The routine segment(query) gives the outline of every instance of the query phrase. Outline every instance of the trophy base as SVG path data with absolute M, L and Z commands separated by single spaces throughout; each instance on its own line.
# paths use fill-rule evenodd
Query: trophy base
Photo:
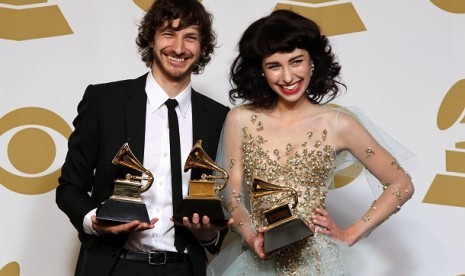
M 275 227 L 268 229 L 264 234 L 264 252 L 269 253 L 283 249 L 287 246 L 294 243 L 314 235 L 313 233 L 309 228 L 301 219 L 295 218 L 285 223 Z
M 184 198 L 180 204 L 177 208 L 173 215 L 173 219 L 178 223 L 182 223 L 182 218 L 187 217 L 191 220 L 194 213 L 198 214 L 201 219 L 204 216 L 209 216 L 210 222 L 220 226 L 226 226 L 229 218 L 225 216 L 221 202 L 217 199 L 211 199 L 199 198 L 201 199 Z
M 147 211 L 145 203 L 139 203 L 127 201 L 117 200 L 110 198 L 98 209 L 97 208 L 96 217 L 99 220 L 106 221 L 116 223 L 127 223 L 132 221 L 137 220 L 141 222 L 150 223 L 150 219 Z

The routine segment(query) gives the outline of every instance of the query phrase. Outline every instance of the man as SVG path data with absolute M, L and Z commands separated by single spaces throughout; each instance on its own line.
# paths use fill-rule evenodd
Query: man
M 180 141 L 181 160 L 185 160 L 195 142 L 202 138 L 202 146 L 210 157 L 215 158 L 221 130 L 228 108 L 198 93 L 191 88 L 191 73 L 199 74 L 209 61 L 215 45 L 215 36 L 212 30 L 212 17 L 197 0 L 156 0 L 141 22 L 137 43 L 144 62 L 151 68 L 151 72 L 136 79 L 89 86 L 78 107 L 78 114 L 73 123 L 75 128 L 69 139 L 69 148 L 56 193 L 56 200 L 59 207 L 67 215 L 78 232 L 82 243 L 75 275 L 113 275 L 205 275 L 207 259 L 204 247 L 213 253 L 218 251 L 227 230 L 215 225 L 205 216 L 200 218 L 196 213 L 191 219 L 184 217 L 180 228 L 170 220 L 173 212 L 172 185 L 182 185 L 182 194 L 186 197 L 189 178 L 199 179 L 199 175 L 190 171 L 182 174 L 182 184 L 172 180 L 170 137 L 168 126 L 168 109 L 165 103 L 168 99 L 175 99 L 174 109 L 178 120 Z M 118 167 L 111 164 L 113 158 L 120 148 L 127 141 L 133 153 L 154 176 L 154 185 L 141 196 L 149 211 L 150 223 L 136 221 L 120 224 L 111 224 L 95 218 L 96 210 L 112 193 Z

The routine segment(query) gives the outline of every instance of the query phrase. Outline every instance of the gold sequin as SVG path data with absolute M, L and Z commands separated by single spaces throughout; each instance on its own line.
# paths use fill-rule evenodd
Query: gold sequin
M 286 147 L 286 152 L 287 154 L 291 151 L 292 147 L 292 146 L 289 142 Z
M 373 152 L 372 147 L 371 149 L 370 147 L 366 149 L 365 152 L 366 155 L 364 156 L 367 158 L 374 154 L 374 150 Z
M 255 123 L 256 119 L 257 119 L 257 115 L 255 114 L 254 113 L 251 117 L 251 122 L 254 123 Z
M 263 125 L 261 121 L 259 121 L 257 127 L 257 131 L 262 131 L 263 129 Z
M 397 169 L 402 169 L 402 167 L 396 158 L 395 157 L 391 163 L 391 165 L 392 165 L 396 166 Z
M 322 141 L 325 142 L 327 138 L 327 131 L 325 128 L 322 133 Z
M 390 185 L 390 183 L 381 183 L 383 188 L 383 190 L 387 190 L 387 189 Z
M 256 139 L 257 141 L 257 143 L 261 144 L 267 142 L 262 136 L 258 135 Z
M 278 161 L 280 158 L 279 154 L 279 150 L 277 149 L 276 148 L 273 152 L 273 154 L 277 157 Z
M 309 139 L 311 139 L 313 135 L 313 132 L 307 132 L 307 135 Z
M 235 159 L 231 159 L 230 162 L 230 169 L 232 169 L 236 164 L 236 160 Z
M 400 189 L 396 188 L 396 190 L 391 194 L 396 196 L 398 200 L 402 200 L 401 196 L 401 192 Z
M 375 210 L 377 209 L 376 205 L 375 205 L 377 201 L 375 200 L 374 200 L 371 205 L 371 207 L 374 211 Z

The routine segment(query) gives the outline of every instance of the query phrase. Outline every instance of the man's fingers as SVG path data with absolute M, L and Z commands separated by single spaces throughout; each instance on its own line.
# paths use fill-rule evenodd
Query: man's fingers
M 203 216 L 202 219 L 202 225 L 203 223 L 204 227 L 208 227 L 206 228 L 210 227 L 210 220 L 208 216 Z

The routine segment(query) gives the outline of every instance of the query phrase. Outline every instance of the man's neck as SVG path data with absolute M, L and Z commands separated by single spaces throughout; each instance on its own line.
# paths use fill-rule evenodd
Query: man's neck
M 155 80 L 160 86 L 168 95 L 170 98 L 174 98 L 187 88 L 186 87 L 190 84 L 191 80 L 189 75 L 183 78 L 174 79 L 172 78 L 168 78 L 161 73 L 154 70 L 151 71 L 152 75 Z

